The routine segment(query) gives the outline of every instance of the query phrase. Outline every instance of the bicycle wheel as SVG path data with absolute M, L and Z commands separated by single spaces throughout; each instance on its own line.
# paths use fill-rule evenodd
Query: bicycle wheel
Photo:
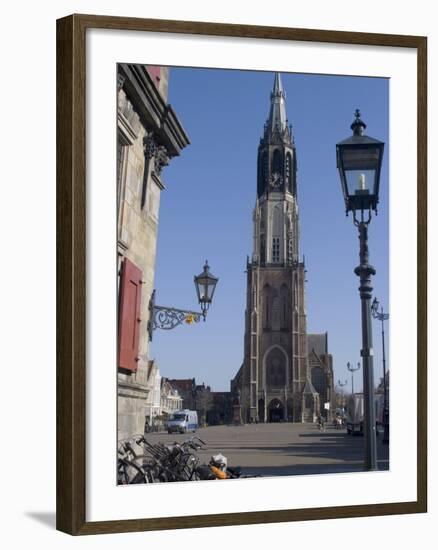
M 140 455 L 132 459 L 119 459 L 119 479 L 119 484 L 132 484 L 153 483 L 159 480 L 157 469 L 158 466 L 156 461 L 151 457 L 147 455 Z
M 118 480 L 118 485 L 125 485 L 130 484 L 135 477 L 143 474 L 142 469 L 137 464 L 133 463 L 130 459 L 124 458 L 118 458 Z

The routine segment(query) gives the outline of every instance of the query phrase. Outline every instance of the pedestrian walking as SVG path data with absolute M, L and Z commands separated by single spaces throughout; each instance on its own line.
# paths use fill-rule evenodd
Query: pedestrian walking
M 317 424 L 318 422 L 318 428 L 320 431 L 324 431 L 324 417 L 323 419 L 322 415 L 318 415 Z

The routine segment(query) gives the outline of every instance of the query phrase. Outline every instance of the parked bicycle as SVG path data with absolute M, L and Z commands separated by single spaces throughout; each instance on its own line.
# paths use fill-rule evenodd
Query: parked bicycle
M 156 443 L 152 444 L 142 435 L 136 435 L 130 438 L 120 441 L 118 448 L 118 484 L 123 485 L 131 484 L 165 482 L 210 480 L 233 479 L 247 477 L 260 477 L 252 475 L 243 475 L 240 467 L 234 468 L 228 466 L 226 457 L 220 453 L 213 456 L 208 464 L 200 464 L 200 459 L 197 453 L 201 449 L 205 449 L 205 442 L 196 436 L 189 438 L 182 442 L 170 444 Z
M 162 443 L 151 444 L 143 435 L 137 435 L 119 442 L 118 453 L 118 484 L 128 484 L 183 481 L 188 481 L 194 479 L 199 459 L 195 452 L 201 448 L 205 443 L 197 437 L 193 437 L 181 443 L 166 445 Z M 141 451 L 136 451 L 137 447 Z

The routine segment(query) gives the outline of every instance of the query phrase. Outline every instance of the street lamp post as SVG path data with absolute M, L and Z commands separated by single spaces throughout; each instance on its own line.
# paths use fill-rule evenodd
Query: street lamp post
M 384 312 L 382 307 L 379 313 L 379 301 L 375 297 L 371 307 L 373 317 L 381 321 L 382 347 L 383 377 L 384 395 L 383 417 L 384 431 L 383 443 L 389 443 L 389 406 L 387 394 L 386 362 L 385 353 L 385 344 L 384 321 L 389 319 L 389 314 Z
M 354 379 L 353 381 L 354 372 L 355 372 L 360 369 L 360 362 L 358 362 L 356 367 L 354 367 L 349 363 L 351 362 L 347 362 L 347 368 L 351 373 L 351 378 L 352 396 L 354 393 Z
M 195 284 L 198 300 L 201 307 L 201 312 L 196 312 L 188 310 L 177 309 L 172 307 L 160 306 L 155 303 L 155 289 L 152 293 L 149 304 L 149 315 L 148 328 L 149 340 L 152 340 L 153 331 L 158 328 L 166 330 L 170 330 L 183 323 L 191 324 L 194 322 L 199 322 L 201 318 L 206 319 L 208 309 L 211 304 L 216 286 L 219 279 L 212 274 L 209 270 L 208 260 L 206 261 L 202 273 L 194 277 Z
M 360 265 L 353 270 L 360 279 L 360 285 L 359 289 L 361 301 L 362 329 L 362 348 L 361 353 L 363 364 L 363 381 L 365 432 L 365 455 L 364 466 L 365 470 L 377 470 L 376 430 L 375 421 L 372 334 L 370 303 L 372 296 L 371 276 L 376 274 L 374 267 L 369 264 L 368 237 L 368 226 L 371 220 L 371 213 L 373 209 L 377 214 L 377 205 L 379 201 L 379 192 L 380 176 L 384 147 L 384 143 L 363 134 L 366 125 L 361 119 L 359 110 L 355 111 L 355 119 L 351 126 L 354 135 L 336 144 L 337 160 L 337 166 L 339 170 L 347 216 L 349 211 L 353 211 L 353 220 L 359 232 L 360 252 Z
M 338 384 L 341 388 L 341 401 L 343 412 L 344 414 L 344 404 L 345 406 L 344 399 L 344 391 L 343 389 L 345 385 L 346 387 L 347 383 L 348 383 L 346 379 L 345 382 L 340 382 L 342 381 L 338 380 Z

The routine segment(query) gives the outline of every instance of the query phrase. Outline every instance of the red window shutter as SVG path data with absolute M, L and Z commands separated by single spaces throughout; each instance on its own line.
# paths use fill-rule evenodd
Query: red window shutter
M 155 84 L 155 85 L 158 89 L 159 87 L 161 76 L 161 67 L 159 66 L 146 65 L 146 69 L 150 76 L 153 80 Z
M 142 271 L 133 264 L 127 257 L 123 259 L 120 289 L 119 314 L 119 340 L 118 367 L 132 371 L 137 371 L 138 359 L 140 328 L 141 287 Z

